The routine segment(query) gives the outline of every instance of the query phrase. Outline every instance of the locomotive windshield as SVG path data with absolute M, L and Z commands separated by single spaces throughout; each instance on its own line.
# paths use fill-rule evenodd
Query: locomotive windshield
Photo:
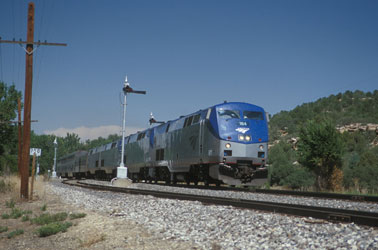
M 264 120 L 264 117 L 262 112 L 250 111 L 244 111 L 243 114 L 243 118 L 246 119 L 260 120 Z
M 240 112 L 237 110 L 227 110 L 222 109 L 218 110 L 218 117 L 224 119 L 231 119 L 233 118 L 240 119 Z

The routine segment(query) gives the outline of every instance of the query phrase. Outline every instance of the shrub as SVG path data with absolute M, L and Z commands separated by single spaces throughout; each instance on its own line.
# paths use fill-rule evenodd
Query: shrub
M 46 211 L 47 207 L 47 204 L 45 204 L 41 207 L 41 211 Z
M 85 217 L 87 215 L 84 213 L 75 213 L 77 214 L 73 213 L 75 214 L 70 214 L 70 216 L 69 216 L 71 220 Z
M 37 228 L 37 233 L 39 236 L 40 237 L 46 237 L 51 235 L 56 234 L 60 232 L 66 232 L 68 228 L 72 226 L 72 223 L 70 222 L 63 222 L 65 223 L 59 222 L 53 222 L 55 223 L 50 223 L 43 226 L 38 229 Z
M 10 232 L 7 237 L 9 239 L 15 237 L 15 236 L 20 235 L 24 233 L 24 230 L 21 229 L 17 229 L 17 230 Z
M 2 214 L 2 219 L 16 219 L 21 217 L 22 215 L 26 214 L 30 214 L 33 212 L 29 210 L 23 211 L 17 208 L 13 208 L 10 214 L 5 214 L 7 213 Z
M 8 231 L 8 227 L 0 226 L 0 233 L 2 233 Z
M 64 221 L 67 217 L 68 216 L 67 213 L 63 212 L 61 213 L 59 213 L 51 215 L 47 213 L 48 214 L 43 214 L 38 217 L 35 218 L 31 220 L 31 224 L 32 223 L 40 225 L 44 225 L 59 221 Z
M 286 142 L 281 141 L 276 145 L 271 148 L 269 154 L 269 158 L 268 160 L 270 165 L 269 170 L 269 177 L 271 185 L 283 185 L 284 179 L 288 177 L 292 172 L 294 167 L 293 164 L 296 160 L 295 152 L 290 144 Z
M 292 170 L 288 176 L 282 180 L 281 184 L 285 186 L 287 186 L 293 189 L 299 189 L 304 190 L 302 189 L 307 189 L 313 185 L 315 180 L 313 174 L 311 173 L 306 169 L 298 166 L 293 166 Z
M 5 213 L 3 214 L 2 215 L 2 219 L 9 219 L 10 217 L 10 215 Z
M 14 200 L 12 199 L 8 202 L 7 200 L 6 203 L 6 207 L 9 208 L 14 208 L 15 204 Z
M 0 181 L 0 193 L 3 193 L 8 192 L 12 190 L 12 185 L 10 181 L 6 181 L 2 179 Z
M 316 182 L 315 182 L 317 190 L 330 189 L 335 189 L 330 181 L 335 169 L 341 168 L 343 148 L 343 142 L 340 133 L 336 130 L 334 125 L 329 121 L 320 121 L 310 120 L 301 127 L 300 134 L 300 139 L 297 146 L 298 148 L 299 162 L 306 167 L 316 175 Z
M 15 219 L 19 218 L 23 215 L 23 211 L 19 209 L 15 208 L 13 208 L 11 214 L 10 213 L 10 218 Z
M 23 221 L 21 222 L 24 222 L 30 220 L 29 216 L 28 215 L 24 215 L 21 220 Z
M 353 152 L 349 154 L 345 157 L 344 176 L 343 180 L 345 187 L 349 189 L 353 189 L 358 192 L 366 192 L 373 193 L 377 192 L 378 188 L 378 148 L 376 147 L 368 150 L 360 154 Z
M 30 210 L 25 210 L 24 209 L 23 214 L 31 214 L 34 213 Z

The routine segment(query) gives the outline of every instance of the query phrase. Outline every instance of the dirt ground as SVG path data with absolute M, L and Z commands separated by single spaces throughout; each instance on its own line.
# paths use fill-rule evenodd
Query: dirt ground
M 32 210 L 31 218 L 36 217 L 43 213 L 49 213 L 51 214 L 60 212 L 73 213 L 85 213 L 86 217 L 74 220 L 72 220 L 73 226 L 69 228 L 67 232 L 63 232 L 47 237 L 40 237 L 36 234 L 36 230 L 39 226 L 31 223 L 28 221 L 22 223 L 21 218 L 15 219 L 4 219 L 0 218 L 0 226 L 9 228 L 7 232 L 0 233 L 0 249 L 17 250 L 36 249 L 40 250 L 49 249 L 200 249 L 200 247 L 195 247 L 192 243 L 172 240 L 166 240 L 158 235 L 149 232 L 143 227 L 132 222 L 105 214 L 84 210 L 64 203 L 57 197 L 55 197 L 46 190 L 45 186 L 47 182 L 40 180 L 35 183 L 33 201 L 22 201 L 19 197 L 19 179 L 13 176 L 12 181 L 14 187 L 12 191 L 4 192 L 0 192 L 0 214 L 8 213 L 12 210 L 5 205 L 12 200 L 15 202 L 15 207 L 24 210 Z M 7 234 L 17 229 L 23 229 L 24 233 L 8 240 Z M 40 209 L 46 204 L 46 212 Z

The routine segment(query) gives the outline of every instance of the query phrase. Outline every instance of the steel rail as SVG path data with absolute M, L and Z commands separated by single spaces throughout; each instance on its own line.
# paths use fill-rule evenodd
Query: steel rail
M 286 190 L 264 189 L 252 189 L 235 187 L 219 186 L 190 185 L 184 184 L 173 184 L 151 183 L 146 183 L 144 184 L 157 185 L 177 187 L 197 189 L 213 190 L 222 191 L 229 191 L 261 193 L 280 195 L 302 196 L 306 197 L 328 199 L 334 199 L 354 201 L 363 202 L 369 202 L 378 203 L 378 196 L 374 196 L 353 194 L 340 194 L 336 193 L 316 192 L 296 191 Z
M 198 201 L 207 204 L 230 206 L 239 208 L 252 209 L 297 216 L 310 217 L 335 222 L 355 223 L 356 224 L 374 227 L 378 227 L 378 213 L 351 210 L 301 205 L 269 202 L 228 198 L 206 196 L 187 194 L 138 189 L 109 186 L 79 182 L 77 184 L 67 183 L 65 180 L 64 184 L 79 186 L 96 190 L 117 192 L 138 195 L 149 195 L 160 198 L 195 201 Z
M 259 193 L 273 194 L 284 195 L 305 196 L 307 197 L 324 198 L 334 199 L 347 200 L 353 201 L 368 202 L 373 202 L 378 203 L 378 196 L 361 195 L 355 194 L 340 194 L 336 193 L 314 192 L 296 191 L 284 190 L 280 190 L 260 189 L 256 189 L 255 191 Z

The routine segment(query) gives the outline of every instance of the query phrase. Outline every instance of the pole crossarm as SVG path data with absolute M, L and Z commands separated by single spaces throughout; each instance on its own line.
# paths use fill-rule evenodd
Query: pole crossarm
M 5 43 L 18 44 L 35 45 L 42 45 L 59 46 L 67 46 L 67 44 L 63 43 L 48 43 L 47 41 L 43 42 L 37 41 L 39 42 L 31 42 L 25 41 L 5 40 L 1 40 L 1 36 L 0 38 L 0 43 Z

